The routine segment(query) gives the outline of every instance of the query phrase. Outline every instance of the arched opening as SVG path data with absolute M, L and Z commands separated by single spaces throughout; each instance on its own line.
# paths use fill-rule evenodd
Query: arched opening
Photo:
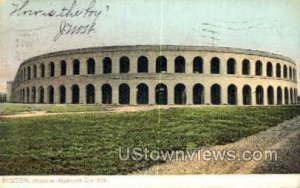
M 87 61 L 87 74 L 95 74 L 95 60 L 93 58 L 89 58 Z
M 128 73 L 130 69 L 130 61 L 128 57 L 124 56 L 125 57 L 121 57 L 120 60 L 120 73 Z
M 66 61 L 62 60 L 60 63 L 61 69 L 61 76 L 67 75 L 66 74 L 66 70 L 67 72 L 66 68 L 67 70 Z
M 26 94 L 25 93 L 25 88 L 23 88 L 22 91 L 22 102 L 25 103 Z
M 181 84 L 177 84 L 174 88 L 174 102 L 175 104 L 179 104 L 181 105 L 186 104 L 186 89 L 185 85 Z
M 136 100 L 137 104 L 148 104 L 148 86 L 145 84 L 139 84 L 137 87 L 137 93 L 136 97 L 137 96 Z
M 213 86 L 212 84 L 211 91 L 211 103 L 215 105 L 217 105 L 221 104 L 221 89 L 220 85 L 216 84 L 214 84 Z
M 230 57 L 227 61 L 227 74 L 235 74 L 235 69 L 236 63 L 235 59 L 231 58 Z
M 30 90 L 28 86 L 26 89 L 26 103 L 29 103 L 30 101 Z
M 281 76 L 281 67 L 279 63 L 277 63 L 276 66 L 276 77 L 280 78 Z
M 119 87 L 119 104 L 129 104 L 130 102 L 130 87 L 126 84 L 121 84 Z
M 40 77 L 43 78 L 45 77 L 45 66 L 46 65 L 42 64 L 40 66 Z
M 245 75 L 249 75 L 250 73 L 250 63 L 248 59 L 244 59 L 242 63 L 242 74 Z
M 293 104 L 294 103 L 293 92 L 292 88 L 290 88 L 290 103 Z
M 245 85 L 243 88 L 243 104 L 246 105 L 251 105 L 252 101 L 251 92 L 251 87 L 249 85 Z
M 269 86 L 267 90 L 268 102 L 269 105 L 273 105 L 274 103 L 274 90 L 272 86 Z
M 184 57 L 180 56 L 179 56 L 175 58 L 175 73 L 185 73 L 185 61 Z
M 49 75 L 50 77 L 54 77 L 55 73 L 55 67 L 54 62 L 50 62 L 49 67 Z
M 289 68 L 289 78 L 291 81 L 292 77 L 292 70 L 290 66 Z
M 163 56 L 159 56 L 156 60 L 156 73 L 166 73 L 167 71 L 167 59 Z
M 73 75 L 79 75 L 80 73 L 80 61 L 78 59 L 74 59 L 73 62 Z
M 49 104 L 53 104 L 54 102 L 54 90 L 53 86 L 49 86 L 48 89 L 48 102 Z
M 148 58 L 144 56 L 140 56 L 138 59 L 138 73 L 147 73 L 148 71 Z
M 66 90 L 65 86 L 61 85 L 59 88 L 60 102 L 62 104 L 66 103 Z
M 237 103 L 237 87 L 235 85 L 231 84 L 232 85 L 229 85 L 227 90 L 228 102 L 229 105 L 236 105 Z
M 204 104 L 204 88 L 202 84 L 195 84 L 193 88 L 193 103 L 196 104 Z
M 282 104 L 282 91 L 281 87 L 277 87 L 277 104 L 280 105 Z
M 34 103 L 36 102 L 36 88 L 34 87 L 32 87 L 31 92 L 31 102 Z
M 285 65 L 284 64 L 283 73 L 284 78 L 287 78 L 287 66 Z
M 104 84 L 102 87 L 102 104 L 112 104 L 112 89 L 110 85 L 108 84 Z
M 262 70 L 262 65 L 261 61 L 257 60 L 259 61 L 256 61 L 255 68 L 255 73 L 257 76 L 261 76 L 263 71 Z
M 220 72 L 220 62 L 219 58 L 215 57 L 211 59 L 211 74 L 219 74 Z
M 256 104 L 259 105 L 263 105 L 264 103 L 264 91 L 262 86 L 257 86 L 256 89 Z
M 200 57 L 198 56 L 194 58 L 193 63 L 193 73 L 203 73 L 203 59 Z
M 289 104 L 289 95 L 288 90 L 285 86 L 284 93 L 285 91 L 284 95 L 285 93 L 285 104 Z
M 41 85 L 39 88 L 39 103 L 44 103 L 44 89 Z
M 31 78 L 31 67 L 27 67 L 27 80 L 30 80 Z
M 267 75 L 268 77 L 272 77 L 273 75 L 273 67 L 271 62 L 268 62 L 267 65 Z
M 95 103 L 95 88 L 92 84 L 88 84 L 86 87 L 86 102 L 87 104 L 91 104 Z
M 106 56 L 103 60 L 103 74 L 107 74 L 112 73 L 112 62 L 111 58 L 107 57 Z
M 71 89 L 72 91 L 72 104 L 78 104 L 80 99 L 80 89 L 78 85 L 73 85 Z
M 160 105 L 164 105 L 168 104 L 168 93 L 167 86 L 163 84 L 158 84 L 155 89 L 155 94 L 156 104 Z

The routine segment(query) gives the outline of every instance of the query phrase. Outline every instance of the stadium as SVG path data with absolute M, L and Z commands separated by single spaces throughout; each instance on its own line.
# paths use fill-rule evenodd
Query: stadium
M 20 66 L 14 80 L 10 84 L 10 102 L 23 103 L 68 104 L 103 104 L 126 105 L 257 105 L 286 105 L 296 103 L 297 93 L 297 75 L 295 62 L 290 58 L 276 54 L 254 50 L 218 47 L 155 45 L 145 45 L 143 46 L 121 46 L 99 47 L 69 50 L 40 55 L 24 61 Z

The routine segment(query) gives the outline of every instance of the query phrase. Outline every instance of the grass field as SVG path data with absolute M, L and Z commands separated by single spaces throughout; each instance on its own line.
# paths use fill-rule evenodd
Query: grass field
M 236 141 L 244 137 L 261 131 L 300 114 L 300 108 L 295 106 L 278 106 L 276 107 L 217 107 L 195 108 L 177 108 L 165 110 L 156 110 L 144 112 L 109 114 L 100 114 L 61 115 L 29 118 L 7 119 L 0 119 L 0 175 L 75 174 L 127 174 L 133 171 L 142 169 L 154 164 L 154 162 L 144 160 L 139 162 L 118 160 L 118 147 L 147 147 L 151 149 L 157 148 L 165 150 L 185 149 L 222 144 Z

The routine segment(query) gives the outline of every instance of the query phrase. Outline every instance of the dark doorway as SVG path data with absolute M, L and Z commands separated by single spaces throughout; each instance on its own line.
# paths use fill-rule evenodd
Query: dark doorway
M 174 102 L 175 104 L 179 104 L 181 105 L 186 104 L 186 89 L 185 85 L 181 84 L 177 84 L 174 88 Z
M 193 88 L 193 103 L 197 105 L 198 104 L 204 104 L 204 88 L 202 84 L 195 84 L 195 86 Z
M 119 87 L 119 104 L 129 104 L 130 102 L 130 87 L 126 84 L 121 84 Z
M 137 87 L 137 98 L 136 100 L 137 104 L 148 104 L 148 86 L 145 84 L 139 84 Z
M 163 84 L 158 84 L 155 89 L 155 94 L 156 104 L 160 105 L 164 105 L 168 104 L 168 93 L 167 86 Z

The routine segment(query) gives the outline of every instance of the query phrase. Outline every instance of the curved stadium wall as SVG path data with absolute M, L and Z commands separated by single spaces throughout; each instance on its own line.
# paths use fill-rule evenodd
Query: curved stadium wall
M 113 46 L 109 47 L 90 48 L 62 51 L 41 55 L 24 61 L 20 66 L 12 84 L 11 101 L 22 103 L 71 104 L 94 104 L 139 105 L 155 104 L 164 105 L 217 105 L 221 104 L 234 105 L 282 105 L 296 103 L 297 91 L 296 64 L 289 58 L 279 55 L 265 52 L 250 50 L 230 48 L 186 46 Z

